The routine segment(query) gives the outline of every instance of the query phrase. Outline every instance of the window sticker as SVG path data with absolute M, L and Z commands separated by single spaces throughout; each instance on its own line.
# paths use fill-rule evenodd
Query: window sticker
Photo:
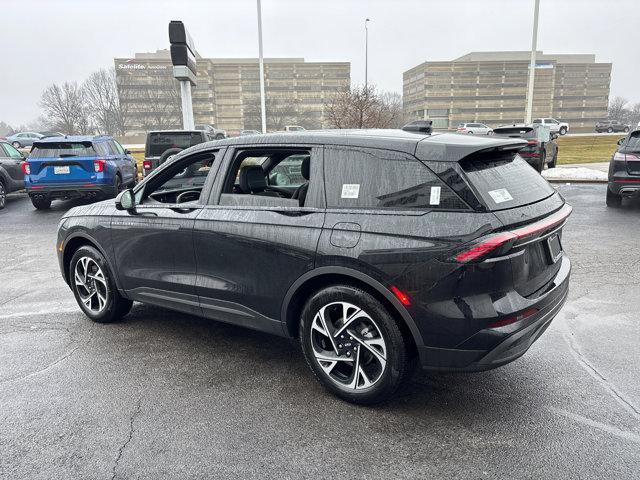
M 432 205 L 440 205 L 441 187 L 439 186 L 432 186 L 430 190 L 430 199 L 429 204 Z
M 500 188 L 502 189 L 493 190 L 488 192 L 491 197 L 492 197 L 493 201 L 497 204 L 513 200 L 513 198 L 506 188 Z
M 343 183 L 342 188 L 341 198 L 350 198 L 357 199 L 359 196 L 359 192 L 360 184 L 344 184 Z

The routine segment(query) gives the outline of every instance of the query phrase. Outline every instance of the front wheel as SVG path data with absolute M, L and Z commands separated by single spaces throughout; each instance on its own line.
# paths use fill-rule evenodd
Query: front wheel
M 0 210 L 5 208 L 6 202 L 6 189 L 4 183 L 2 179 L 0 179 Z
M 215 136 L 215 140 L 220 140 L 225 138 L 226 137 L 222 134 L 218 134 Z
M 389 398 L 411 374 L 413 365 L 409 349 L 410 341 L 384 306 L 370 294 L 360 289 L 347 285 L 336 285 L 321 290 L 308 300 L 301 317 L 300 340 L 307 363 L 323 386 L 342 399 L 356 404 L 372 404 L 381 402 Z
M 561 135 L 565 135 L 567 132 L 567 128 L 565 127 L 561 127 L 559 131 L 560 136 Z
M 16 148 L 21 148 L 22 146 L 18 141 L 14 141 L 12 144 L 13 147 Z
M 624 129 L 624 133 L 628 133 L 629 131 L 629 127 L 625 127 Z
M 74 254 L 69 265 L 69 281 L 76 300 L 85 315 L 95 322 L 102 323 L 109 323 L 119 320 L 129 312 L 132 306 L 132 301 L 124 298 L 119 294 L 105 258 L 96 248 L 89 246 L 82 246 Z
M 613 128 L 609 127 L 607 130 L 608 133 L 613 133 Z

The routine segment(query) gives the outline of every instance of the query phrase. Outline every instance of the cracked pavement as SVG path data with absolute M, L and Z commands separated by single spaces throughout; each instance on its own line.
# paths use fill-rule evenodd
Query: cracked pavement
M 54 249 L 57 220 L 73 202 L 55 202 L 50 212 L 36 212 L 24 195 L 12 195 L 0 216 L 0 479 L 240 478 L 548 478 L 637 478 L 640 471 L 640 324 L 637 311 L 640 304 L 640 201 L 614 211 L 604 206 L 605 185 L 558 185 L 574 209 L 562 241 L 574 264 L 569 301 L 547 331 L 521 359 L 494 371 L 472 374 L 419 374 L 391 403 L 373 408 L 351 406 L 326 393 L 312 377 L 295 342 L 158 308 L 136 304 L 125 322 L 108 325 L 91 324 L 81 313 L 59 273 Z

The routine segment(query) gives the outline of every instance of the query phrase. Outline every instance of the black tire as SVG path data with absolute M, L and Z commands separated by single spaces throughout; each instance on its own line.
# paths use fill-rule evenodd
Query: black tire
M 607 187 L 606 200 L 606 204 L 608 207 L 617 208 L 621 207 L 622 201 L 622 196 L 614 193 L 608 188 Z
M 222 134 L 218 134 L 215 136 L 215 140 L 220 140 L 225 138 L 226 137 Z
M 12 146 L 15 148 L 22 148 L 22 146 L 18 141 L 14 141 L 13 143 L 12 141 Z
M 6 204 L 6 196 L 7 194 L 4 182 L 0 177 L 0 210 L 4 209 Z
M 623 131 L 625 132 L 623 133 L 628 133 L 629 131 L 629 127 L 625 127 Z
M 114 181 L 114 193 L 113 197 L 115 198 L 121 192 L 122 188 L 122 179 L 119 173 L 117 173 L 115 178 Z
M 161 165 L 164 163 L 171 157 L 182 151 L 182 149 L 178 148 L 172 148 L 167 150 L 160 156 L 158 164 Z
M 556 168 L 557 165 L 558 151 L 557 149 L 556 151 L 553 158 L 551 162 L 549 163 L 548 168 Z
M 31 197 L 31 200 L 34 207 L 39 210 L 45 210 L 50 208 L 52 201 L 50 198 L 46 197 Z
M 475 132 L 471 131 L 468 131 L 467 134 L 472 134 Z
M 607 130 L 608 133 L 613 133 L 614 129 L 613 131 L 613 128 L 609 127 Z
M 559 134 L 561 135 L 565 135 L 567 132 L 567 128 L 565 127 L 561 127 L 559 130 Z
M 386 400 L 409 378 L 413 371 L 414 363 L 410 350 L 411 340 L 401 329 L 389 311 L 372 295 L 358 288 L 348 285 L 335 285 L 323 289 L 315 293 L 307 302 L 302 312 L 300 324 L 300 340 L 305 359 L 316 377 L 324 387 L 337 396 L 349 402 L 360 404 L 375 404 Z M 312 328 L 317 313 L 324 307 L 331 308 L 340 303 L 347 303 L 361 309 L 374 321 L 375 335 L 380 337 L 384 342 L 386 353 L 385 366 L 381 368 L 371 385 L 366 387 L 354 388 L 333 379 L 323 368 L 314 354 L 312 335 L 322 335 Z M 339 346 L 349 350 L 358 348 L 356 355 L 360 356 L 360 344 L 350 337 L 348 328 L 343 331 L 348 338 L 340 340 L 344 336 L 336 337 L 331 342 L 350 342 Z M 369 363 L 363 363 L 362 366 L 373 365 L 372 355 L 363 348 L 362 353 L 369 355 Z M 340 363 L 350 369 L 348 362 Z M 359 376 L 354 381 L 359 384 Z M 363 338 L 369 333 L 362 333 Z M 345 358 L 345 354 L 341 354 L 341 358 Z M 332 373 L 337 368 L 333 367 Z
M 543 173 L 542 172 L 544 169 L 546 162 L 546 152 L 547 151 L 543 150 L 540 157 L 540 160 L 538 168 L 539 173 Z
M 111 272 L 104 256 L 95 248 L 91 246 L 86 245 L 77 249 L 74 253 L 69 264 L 69 282 L 77 302 L 83 312 L 90 319 L 95 322 L 102 323 L 111 323 L 119 320 L 129 312 L 132 306 L 133 302 L 121 296 L 117 289 Z M 104 279 L 104 289 L 106 300 L 102 309 L 98 311 L 93 310 L 83 303 L 81 294 L 82 286 L 77 285 L 75 278 L 76 267 L 79 261 L 86 258 L 92 259 L 102 272 Z

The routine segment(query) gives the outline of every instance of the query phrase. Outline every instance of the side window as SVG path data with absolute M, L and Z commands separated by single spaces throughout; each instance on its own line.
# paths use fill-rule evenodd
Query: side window
M 105 156 L 111 155 L 110 151 L 109 150 L 104 142 L 97 142 L 93 144 L 93 146 L 98 155 Z
M 10 158 L 22 158 L 22 156 L 12 145 L 8 144 L 2 144 L 2 146 Z
M 142 190 L 138 191 L 136 195 L 137 202 L 145 205 L 195 203 L 199 201 L 207 177 L 214 168 L 218 151 L 191 155 L 169 166 L 156 176 L 149 180 Z
M 116 141 L 115 140 L 111 140 L 109 143 L 117 154 L 122 155 L 124 155 L 124 150 L 122 146 Z
M 241 150 L 237 152 L 229 170 L 220 201 L 221 205 L 256 206 L 273 206 L 296 207 L 304 206 L 310 185 L 311 149 L 279 149 Z
M 325 182 L 328 207 L 349 208 L 410 209 L 468 209 L 469 207 L 425 165 L 413 157 L 397 152 L 387 150 L 339 147 L 327 147 L 325 151 Z
M 542 123 L 542 119 L 534 119 L 532 123 L 536 124 L 540 124 Z

